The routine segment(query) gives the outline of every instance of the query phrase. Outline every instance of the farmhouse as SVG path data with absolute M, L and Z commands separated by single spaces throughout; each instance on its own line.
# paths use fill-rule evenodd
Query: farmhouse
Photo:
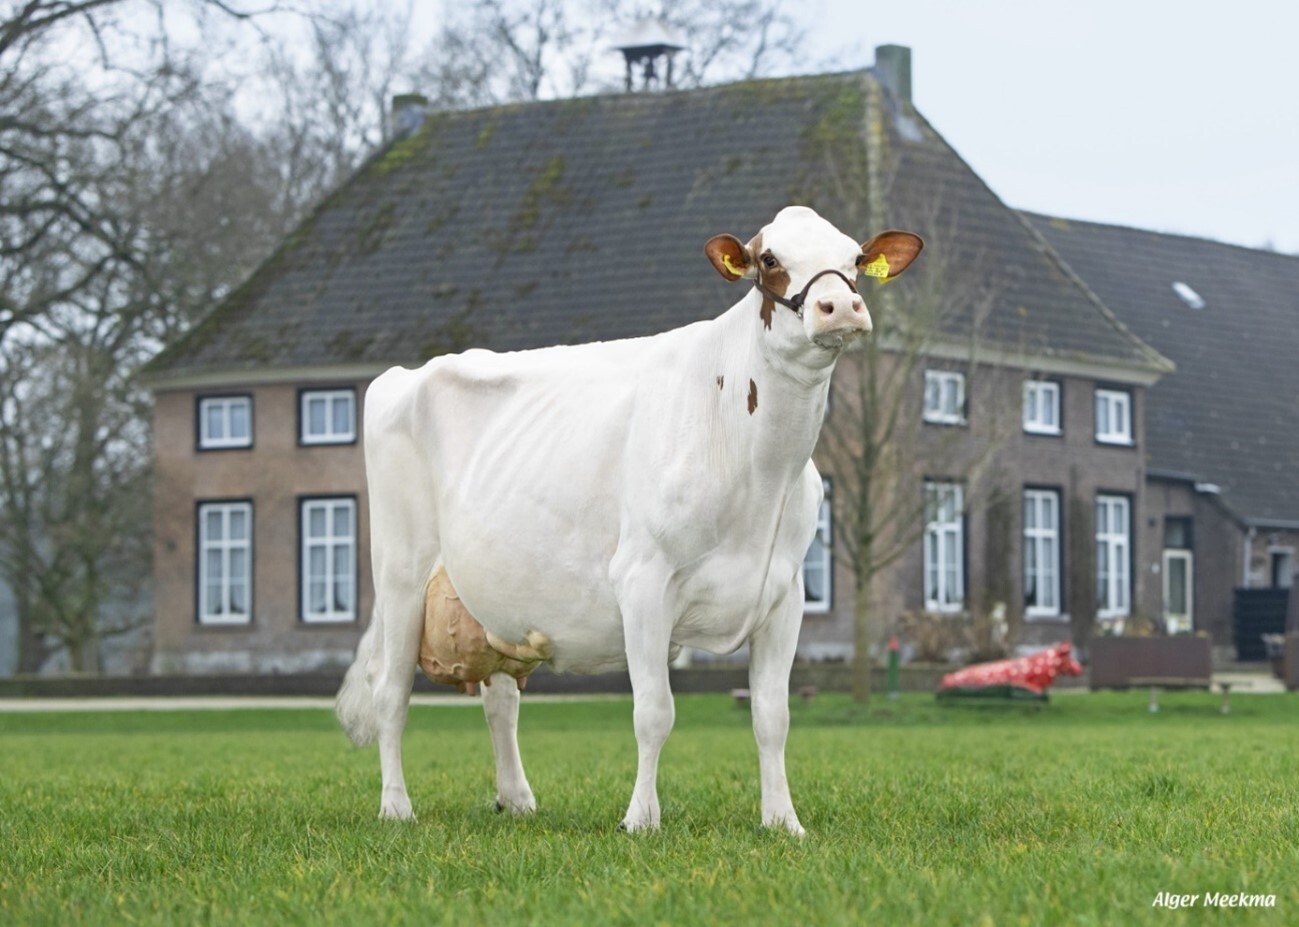
M 886 45 L 868 72 L 740 83 L 686 92 L 615 95 L 418 116 L 319 207 L 251 278 L 146 370 L 155 398 L 156 671 L 294 671 L 347 665 L 373 603 L 359 418 L 367 385 L 386 368 L 472 347 L 501 351 L 645 335 L 718 315 L 738 298 L 708 265 L 701 248 L 717 232 L 749 235 L 791 202 L 811 206 L 840 229 L 909 228 L 926 237 L 926 253 L 907 276 L 885 288 L 862 286 L 876 323 L 877 363 L 898 381 L 891 398 L 902 422 L 894 441 L 909 452 L 893 491 L 916 502 L 914 524 L 893 529 L 905 549 L 870 583 L 882 633 L 904 613 L 954 625 L 970 614 L 1004 614 L 1018 641 L 1036 643 L 1086 636 L 1097 621 L 1120 621 L 1142 609 L 1162 615 L 1160 578 L 1146 567 L 1161 560 L 1184 504 L 1211 496 L 1162 443 L 1156 469 L 1147 447 L 1148 398 L 1175 365 L 1047 243 L 1050 222 L 1007 209 L 910 102 L 908 50 Z M 800 656 L 843 658 L 853 649 L 854 573 L 835 530 L 856 485 L 825 447 L 817 456 L 828 487 L 817 536 L 804 564 L 806 599 Z M 847 448 L 857 442 L 848 403 L 833 399 L 825 427 Z M 851 397 L 866 374 L 846 357 L 836 371 L 835 396 Z M 1207 514 L 1195 523 L 1196 537 L 1207 544 L 1214 525 Z

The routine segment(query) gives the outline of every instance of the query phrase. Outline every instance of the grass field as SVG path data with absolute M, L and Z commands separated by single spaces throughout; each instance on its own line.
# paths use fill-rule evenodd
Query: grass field
M 756 758 L 747 713 L 722 696 L 682 697 L 660 772 L 663 830 L 639 836 L 615 832 L 634 778 L 635 747 L 628 700 L 523 705 L 520 742 L 540 811 L 526 820 L 493 813 L 490 744 L 480 710 L 473 706 L 413 709 L 406 740 L 407 774 L 418 823 L 378 822 L 378 755 L 352 749 L 325 710 L 0 715 L 0 923 L 7 924 L 553 924 L 944 925 L 1299 923 L 1299 696 L 1236 697 L 1230 717 L 1217 714 L 1217 697 L 1195 693 L 1165 695 L 1159 715 L 1147 714 L 1144 693 L 1058 696 L 1047 708 L 945 709 L 921 694 L 859 708 L 837 695 L 794 706 L 788 761 L 795 800 L 809 835 L 804 841 L 759 829 Z M 1275 908 L 1204 911 L 1205 892 L 1275 894 Z M 1196 908 L 1172 910 L 1150 906 L 1162 891 L 1202 895 Z

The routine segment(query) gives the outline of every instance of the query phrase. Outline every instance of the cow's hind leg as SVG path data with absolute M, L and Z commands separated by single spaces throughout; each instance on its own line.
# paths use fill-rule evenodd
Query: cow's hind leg
M 490 684 L 482 687 L 484 709 L 491 736 L 495 758 L 497 787 L 496 804 L 498 810 L 508 810 L 517 815 L 532 813 L 536 808 L 535 798 L 526 777 L 519 751 L 517 739 L 517 727 L 520 699 L 519 689 L 515 679 L 507 673 L 496 673 L 491 677 Z
M 402 763 L 402 737 L 406 724 L 422 628 L 422 596 L 418 586 L 414 586 L 414 595 L 390 595 L 386 601 L 376 604 L 376 620 L 382 620 L 381 656 L 373 687 L 377 721 L 382 783 L 380 817 L 407 820 L 415 818 L 404 779 Z

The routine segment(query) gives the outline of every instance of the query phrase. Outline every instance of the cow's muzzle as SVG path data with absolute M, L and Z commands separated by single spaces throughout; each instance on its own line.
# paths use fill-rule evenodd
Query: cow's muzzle
M 856 295 L 858 291 L 855 283 L 840 271 L 832 269 L 828 269 L 820 272 L 811 277 L 800 291 L 792 297 L 784 297 L 777 294 L 768 288 L 759 280 L 755 280 L 755 288 L 765 297 L 794 311 L 799 319 L 803 318 L 805 303 L 811 286 L 824 276 L 834 275 L 843 280 L 848 287 Z

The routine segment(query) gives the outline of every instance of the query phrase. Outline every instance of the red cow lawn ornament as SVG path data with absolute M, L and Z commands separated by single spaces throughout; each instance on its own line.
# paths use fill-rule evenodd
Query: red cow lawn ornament
M 1070 643 L 1064 642 L 1055 646 L 1024 657 L 974 665 L 943 676 L 937 693 L 940 698 L 975 697 L 997 697 L 1046 701 L 1047 691 L 1058 675 L 1080 676 L 1082 672 L 1081 666 L 1072 656 Z

